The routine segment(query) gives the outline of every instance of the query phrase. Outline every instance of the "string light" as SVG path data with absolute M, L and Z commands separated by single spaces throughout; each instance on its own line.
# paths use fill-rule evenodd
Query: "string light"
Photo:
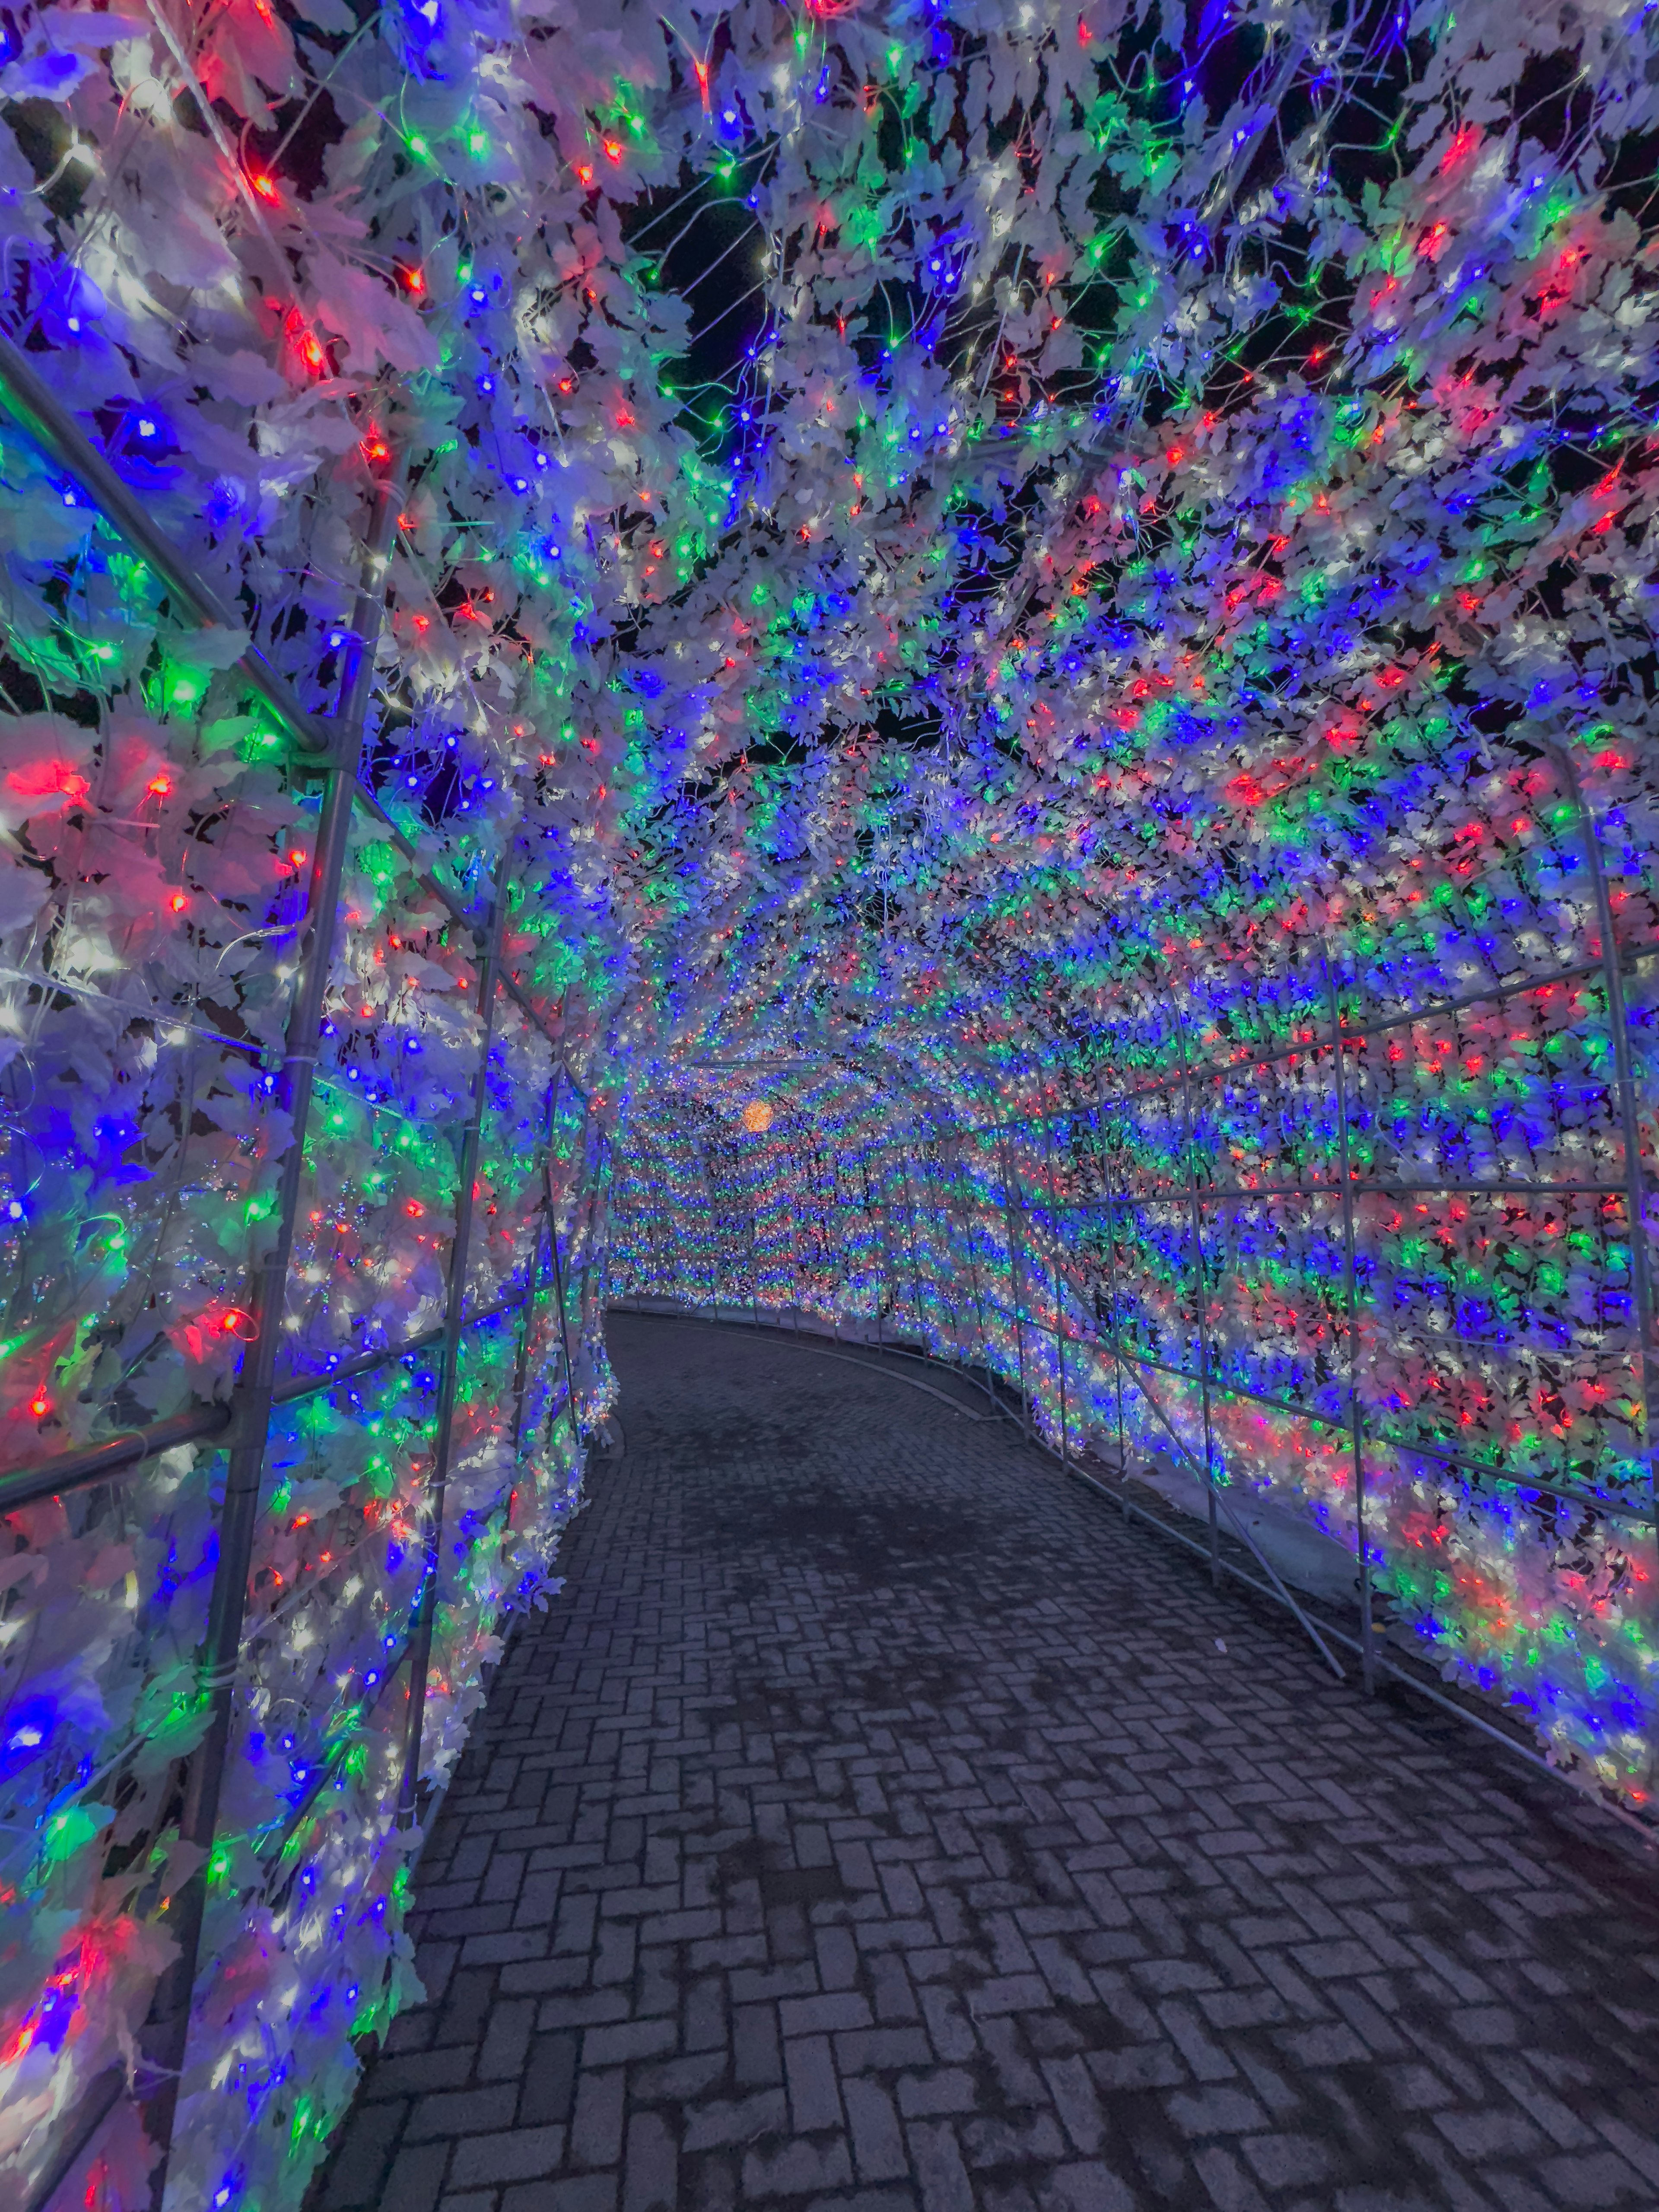
M 866 1334 L 901 1332 L 1023 1382 L 1045 1434 L 1204 1456 L 1352 1547 L 1358 1516 L 1346 1387 L 1357 1328 L 1377 1601 L 1465 1681 L 1511 1700 L 1595 1787 L 1640 1802 L 1652 1759 L 1654 1549 L 1625 1106 L 1650 1103 L 1652 398 L 1632 273 L 1653 227 L 1642 166 L 1618 151 L 1659 123 L 1645 34 L 1586 39 L 1563 142 L 1512 175 L 1515 116 L 1468 122 L 1459 91 L 1562 66 L 1554 20 L 1449 5 L 1407 46 L 1243 0 L 1229 37 L 1261 41 L 1261 103 L 1214 115 L 1183 14 L 1124 32 L 1063 0 L 992 12 L 967 47 L 879 3 L 732 19 L 731 46 L 628 57 L 610 30 L 558 27 L 526 58 L 465 0 L 396 10 L 326 64 L 339 114 L 392 117 L 309 153 L 323 84 L 278 13 L 257 7 L 260 84 L 292 84 L 276 171 L 208 144 L 165 104 L 135 106 L 79 36 L 13 69 L 37 69 L 76 148 L 186 210 L 155 290 L 123 201 L 66 199 L 41 247 L 18 262 L 29 356 L 173 531 L 246 636 L 194 627 L 87 485 L 9 431 L 4 500 L 15 715 L 0 775 L 10 1147 L 0 1240 L 25 1285 L 0 1372 L 14 1464 L 234 1390 L 288 1141 L 273 1112 L 321 811 L 314 767 L 255 686 L 254 648 L 325 716 L 375 477 L 396 465 L 398 530 L 361 769 L 404 847 L 367 809 L 354 819 L 287 1302 L 282 1375 L 327 1388 L 278 1409 L 267 1471 L 208 1944 L 224 2027 L 192 2054 L 173 2157 L 179 2201 L 295 2207 L 352 2079 L 351 2039 L 379 2031 L 410 1991 L 386 1805 L 396 1789 L 399 1668 L 428 1555 L 422 1498 L 444 1373 L 432 1344 L 473 1106 L 480 949 L 425 878 L 481 920 L 511 854 L 501 971 L 479 1143 L 470 1312 L 528 1284 L 541 1237 L 550 1149 L 574 1405 L 550 1291 L 523 1353 L 513 1320 L 480 1324 L 458 1373 L 425 1771 L 456 1757 L 508 1605 L 547 1589 L 580 1439 L 608 1401 L 599 1268 L 638 1294 L 751 1305 Z M 0 2087 L 45 2051 L 55 2111 L 72 2111 L 143 2017 L 161 1954 L 164 1788 L 198 1722 L 217 1460 L 207 1445 L 125 1480 L 118 1543 L 106 1516 L 30 1506 L 12 1516 L 1 1868 L 20 1929 L 67 1933 L 0 2019 Z M 87 1680 L 59 1692 L 30 1659 L 40 1618 Z M 1598 963 L 1605 902 L 1632 1012 L 1626 1035 Z M 131 1874 L 103 1877 L 118 1772 Z M 215 74 L 219 126 L 251 95 L 246 73 Z M 1347 1015 L 1337 1112 L 1328 976 Z M 1345 1125 L 1353 1210 L 1354 1296 L 1346 1293 Z M 181 290 L 241 311 L 179 320 Z

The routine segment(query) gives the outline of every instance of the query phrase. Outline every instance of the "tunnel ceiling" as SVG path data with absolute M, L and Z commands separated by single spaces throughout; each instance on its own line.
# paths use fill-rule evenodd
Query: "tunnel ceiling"
M 953 1056 L 969 1090 L 1018 1061 L 1087 1068 L 1091 1039 L 1180 990 L 1224 1018 L 1242 974 L 1273 978 L 1332 933 L 1384 989 L 1456 988 L 1474 940 L 1498 974 L 1528 964 L 1563 928 L 1548 848 L 1566 796 L 1551 746 L 1569 744 L 1607 802 L 1633 807 L 1652 674 L 1647 611 L 1652 94 L 1644 16 L 1545 9 L 1011 8 L 749 9 L 619 33 L 631 112 L 592 158 L 594 191 L 617 207 L 631 315 L 663 333 L 648 380 L 655 434 L 638 446 L 648 509 L 621 518 L 632 604 L 616 640 L 630 747 L 623 824 L 638 1040 L 704 1066 L 709 1096 L 745 1088 L 726 1059 L 769 1054 L 773 1085 L 808 1102 Z
M 808 5 L 348 8 L 344 0 L 236 5 L 176 53 L 113 15 L 107 82 L 82 36 L 26 16 L 5 72 L 17 105 L 14 259 L 73 248 L 30 299 L 55 365 L 138 465 L 122 392 L 155 393 L 190 526 L 284 622 L 270 649 L 298 661 L 341 602 L 292 578 L 349 574 L 346 543 L 290 525 L 293 489 L 383 430 L 409 467 L 375 776 L 419 827 L 512 807 L 547 872 L 532 876 L 521 973 L 567 1020 L 580 983 L 619 1066 L 742 1091 L 719 1060 L 769 1054 L 781 1084 L 988 1082 L 1087 1071 L 1172 996 L 1218 1021 L 1334 939 L 1362 981 L 1395 997 L 1547 962 L 1583 930 L 1565 744 L 1602 817 L 1644 851 L 1652 681 L 1653 179 L 1659 122 L 1651 11 L 1628 6 L 994 0 Z

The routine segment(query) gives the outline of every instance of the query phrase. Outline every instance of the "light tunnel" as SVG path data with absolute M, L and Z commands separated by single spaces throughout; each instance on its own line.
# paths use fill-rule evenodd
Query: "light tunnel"
M 294 2212 L 418 1979 L 405 1923 L 420 1864 L 511 1636 L 561 1605 L 560 1550 L 615 1425 L 609 1318 L 668 1313 L 954 1370 L 1056 1463 L 1287 1604 L 1345 1680 L 1416 1681 L 1545 1761 L 1607 1816 L 1650 1838 L 1659 1719 L 1655 1471 L 1655 1010 L 1656 15 L 1644 6 L 1075 0 L 617 0 L 70 4 L 0 22 L 0 2197 L 29 2212 Z

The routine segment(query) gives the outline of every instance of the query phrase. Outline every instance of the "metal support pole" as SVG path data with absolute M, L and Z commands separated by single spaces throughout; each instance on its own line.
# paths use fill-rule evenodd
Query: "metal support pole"
M 710 1270 L 713 1317 L 718 1322 L 720 1311 L 720 1286 L 721 1237 L 716 1212 L 716 1202 L 712 1170 L 705 1149 L 702 1164 L 707 1196 L 710 1240 Z
M 746 1194 L 745 1213 L 747 1231 L 748 1261 L 750 1279 L 751 1323 L 757 1328 L 760 1325 L 758 1312 L 758 1275 L 759 1272 L 755 1195 L 751 1177 L 750 1188 Z
M 885 1285 L 884 1264 L 877 1280 L 872 1297 L 872 1304 L 876 1326 L 878 1349 L 883 1348 L 883 1299 Z M 872 1224 L 875 1218 L 875 1208 L 871 1194 L 867 1165 L 860 1159 L 860 1169 L 864 1194 L 864 1214 L 866 1224 Z
M 945 1229 L 950 1217 L 941 1193 L 942 1182 L 937 1139 L 930 1139 L 922 1146 L 921 1183 L 928 1198 L 928 1219 L 927 1231 L 929 1238 L 930 1269 L 938 1308 L 948 1316 L 951 1364 L 960 1367 L 963 1360 L 962 1319 L 956 1288 L 959 1273 L 956 1249 Z M 937 1271 L 930 1263 L 943 1261 Z
M 955 1202 L 956 1188 L 954 1176 L 946 1176 L 944 1139 L 935 1139 L 927 1153 L 932 1191 L 932 1218 L 945 1242 L 949 1270 L 948 1304 L 956 1364 L 967 1370 L 974 1364 L 959 1294 L 963 1270 L 962 1245 Z M 956 1242 L 949 1242 L 951 1231 L 956 1231 Z
M 175 613 L 199 627 L 239 631 L 243 626 L 240 616 L 226 609 L 185 557 L 155 524 L 141 496 L 130 489 L 85 434 L 71 412 L 36 372 L 27 353 L 0 334 L 0 400 L 37 446 L 84 488 L 94 503 L 165 585 Z M 303 748 L 317 756 L 328 751 L 331 732 L 327 720 L 306 710 L 289 684 L 258 648 L 250 647 L 232 666 L 243 683 L 264 702 Z
M 902 1153 L 900 1161 L 906 1204 L 906 1240 L 909 1255 L 916 1307 L 919 1340 L 924 1351 L 927 1349 L 928 1340 L 924 1296 L 919 1263 L 916 1209 L 908 1158 Z
M 1630 1052 L 1628 1018 L 1597 828 L 1571 756 L 1562 746 L 1551 746 L 1565 776 L 1581 827 L 1586 861 L 1590 873 L 1601 938 L 1600 959 L 1605 982 L 1624 1152 L 1624 1179 L 1631 1247 L 1632 1282 L 1639 1337 L 1638 1362 L 1644 1406 L 1643 1439 L 1648 1466 L 1650 1512 L 1659 1524 L 1659 1474 L 1656 1466 L 1656 1409 L 1659 1407 L 1659 1376 L 1656 1375 L 1654 1291 L 1647 1245 L 1645 1182 L 1641 1164 L 1639 1115 Z
M 1354 1490 L 1356 1544 L 1359 1568 L 1362 1678 L 1365 1695 L 1375 1694 L 1375 1665 L 1373 1601 L 1366 1520 L 1366 1477 L 1364 1440 L 1364 1419 L 1358 1383 L 1359 1317 L 1357 1279 L 1355 1222 L 1350 1163 L 1349 1129 L 1342 1024 L 1337 984 L 1328 950 L 1323 965 L 1334 1053 L 1334 1079 L 1344 1244 L 1344 1273 L 1349 1345 L 1349 1407 Z
M 1009 1251 L 1011 1285 L 1017 1344 L 1018 1376 L 1021 1402 L 1021 1423 L 1023 1433 L 1029 1442 L 1031 1433 L 1030 1413 L 1027 1382 L 1023 1295 L 1023 1268 L 1020 1242 L 1015 1226 L 1015 1207 L 1006 1142 L 999 1137 L 998 1150 L 1003 1194 L 1006 1229 Z
M 398 486 L 389 476 L 378 481 L 336 720 L 338 750 L 325 779 L 307 897 L 299 969 L 271 1109 L 291 1130 L 278 1181 L 274 1234 L 261 1264 L 250 1267 L 251 1353 L 233 1398 L 235 1440 L 229 1451 L 206 1635 L 200 1656 L 200 1688 L 209 1710 L 208 1727 L 189 1764 L 179 1821 L 179 1841 L 201 1854 L 196 1870 L 176 1887 L 162 1917 L 178 1952 L 156 1988 L 142 2042 L 155 2085 L 145 2101 L 144 2130 L 161 2151 L 151 2177 L 152 2204 L 159 2210 L 165 2194 L 180 2076 L 185 2057 L 224 1765 L 229 1745 L 235 1680 L 253 1547 L 323 1010 L 331 963 L 356 782 L 356 759 L 385 602 L 386 557 L 398 505 Z
M 953 1247 L 939 1235 L 939 1228 L 950 1217 L 939 1193 L 942 1183 L 937 1139 L 929 1139 L 921 1146 L 922 1188 L 928 1193 L 930 1252 L 937 1256 L 942 1242 L 946 1266 L 943 1276 L 930 1273 L 938 1308 L 948 1314 L 951 1364 L 960 1366 L 963 1359 L 961 1315 L 955 1288 L 959 1273 Z M 920 1222 L 912 1197 L 912 1212 L 918 1232 L 915 1241 L 920 1248 Z
M 551 1249 L 567 1394 L 567 1407 L 579 1471 L 583 1448 L 583 1441 L 575 1397 L 575 1384 L 569 1340 L 562 1267 L 559 1250 L 556 1202 L 551 1186 L 551 1162 L 548 1165 L 551 1235 Z M 586 1159 L 586 1116 L 585 1112 L 583 1129 L 583 1156 Z
M 1054 1152 L 1051 1122 L 1044 1121 L 1046 1168 L 1051 1212 L 1049 1224 L 1050 1255 L 1054 1285 L 1055 1337 L 1059 1372 L 1060 1419 L 1060 1452 L 1062 1467 L 1069 1467 L 1069 1452 L 1067 1438 L 1067 1385 L 1065 1345 L 1065 1325 L 1058 1235 L 1054 1212 L 1058 1196 L 1054 1168 Z
M 890 1201 L 884 1194 L 878 1202 L 878 1212 L 880 1227 L 881 1262 L 884 1290 L 890 1298 L 896 1338 L 901 1329 L 901 1310 L 898 1298 L 898 1287 L 893 1255 L 893 1238 Z
M 952 1181 L 968 1254 L 980 1355 L 983 1365 L 988 1398 L 994 1404 L 994 1369 L 987 1329 L 977 1265 L 977 1211 L 969 1196 L 963 1195 L 964 1178 L 963 1143 L 957 1142 L 955 1150 L 956 1172 Z
M 1116 1218 L 1116 1198 L 1112 1175 L 1104 1173 L 1107 1224 L 1108 1293 L 1111 1311 L 1110 1340 L 1113 1358 L 1120 1478 L 1124 1486 L 1121 1494 L 1125 1522 L 1129 1519 L 1128 1480 L 1123 1407 L 1123 1372 L 1121 1344 L 1121 1317 L 1115 1261 Z M 1103 1170 L 1104 1166 L 1104 1148 L 1103 1141 Z
M 601 1128 L 598 1139 L 599 1160 L 593 1173 L 587 1177 L 585 1215 L 578 1243 L 581 1257 L 575 1304 L 578 1343 L 586 1352 L 589 1330 L 589 1285 L 596 1246 L 596 1231 L 600 1188 L 609 1181 L 609 1146 Z
M 1221 1577 L 1210 1396 L 1207 1314 L 1207 1286 L 1203 1255 L 1201 1210 L 1197 1182 L 1196 1139 L 1182 1018 L 1176 1012 L 1176 1030 L 1182 1071 L 1181 1085 L 1186 1133 L 1184 1144 L 1196 1289 L 1196 1319 L 1199 1335 L 1200 1378 L 1212 1583 L 1218 1587 Z
M 677 1284 L 679 1272 L 678 1253 L 662 1204 L 662 1188 L 666 1180 L 665 1170 L 659 1173 L 658 1183 L 651 1193 L 652 1213 L 657 1233 L 661 1278 L 665 1284 L 673 1279 Z
M 500 951 L 507 904 L 508 848 L 503 850 L 497 869 L 485 950 L 478 981 L 477 1008 L 482 1027 L 472 1107 L 459 1155 L 455 1233 L 452 1243 L 434 1458 L 425 1498 L 428 1528 L 426 1565 L 410 1638 L 410 1679 L 397 1820 L 404 1828 L 415 1825 L 425 1704 L 442 1553 L 444 1517 L 459 1382 L 459 1342 L 466 1291 L 478 1157 L 488 1094 L 488 1066 L 493 1040 Z
M 543 1201 L 528 1278 L 515 1361 L 514 1388 L 514 1408 L 512 1457 L 515 1470 L 521 1443 L 524 1405 L 527 1385 L 530 1341 L 543 1280 L 543 1231 L 552 1231 L 550 1182 L 545 1170 L 551 1158 L 557 1115 L 558 1097 L 563 1069 L 556 1062 L 548 1099 L 547 1133 L 543 1148 Z M 509 1525 L 512 1503 L 509 1498 Z

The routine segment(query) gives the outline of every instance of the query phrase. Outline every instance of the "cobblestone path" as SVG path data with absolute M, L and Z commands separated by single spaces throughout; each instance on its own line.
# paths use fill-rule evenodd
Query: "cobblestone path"
M 428 2002 L 396 2022 L 314 2197 L 322 2212 L 1127 2212 L 1133 2206 L 1240 2212 L 1527 2212 L 1659 2202 L 1659 1916 L 1644 1850 L 1455 1722 L 1335 1684 L 1289 1620 L 1243 1594 L 1213 1594 L 1200 1565 L 1064 1478 L 1005 1425 L 971 1421 L 908 1385 L 735 1330 L 620 1316 L 612 1325 L 626 1450 L 600 1468 L 565 1557 L 566 1593 L 512 1648 L 421 1869 L 414 1924 Z

